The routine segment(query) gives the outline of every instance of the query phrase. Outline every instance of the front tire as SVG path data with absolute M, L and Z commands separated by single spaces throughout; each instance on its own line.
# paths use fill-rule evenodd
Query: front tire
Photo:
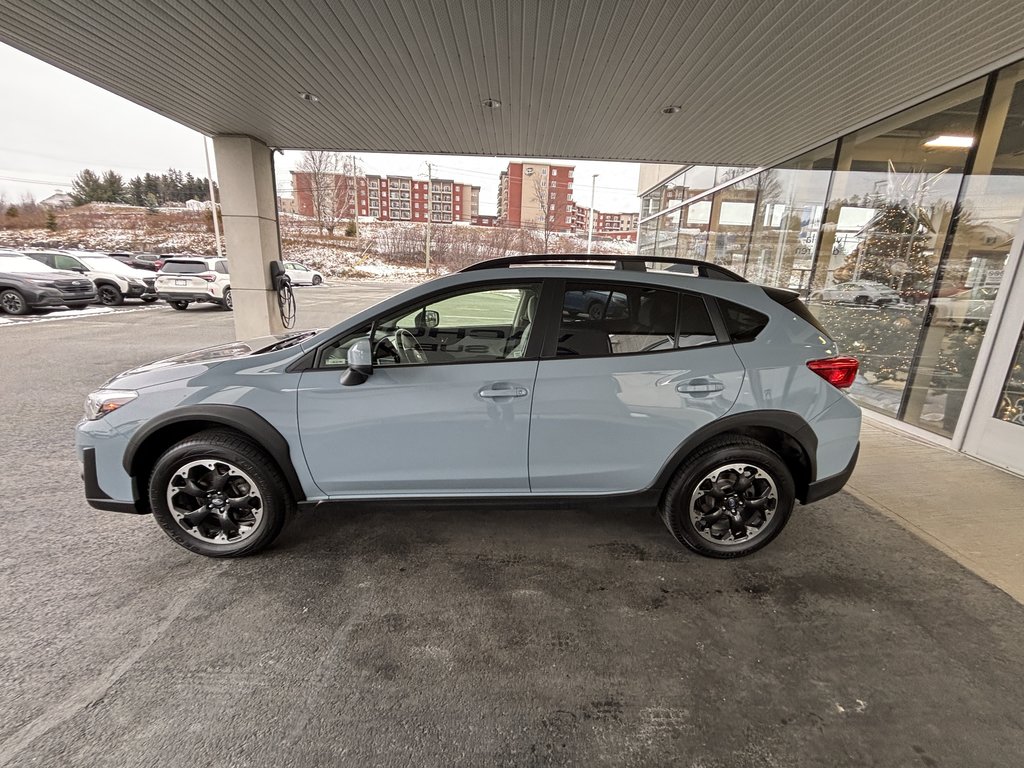
M 118 287 L 110 284 L 99 285 L 97 290 L 98 294 L 98 299 L 100 303 L 106 306 L 121 306 L 124 302 L 124 298 L 123 294 Z
M 0 291 L 0 306 L 6 313 L 17 316 L 28 314 L 30 308 L 28 303 L 20 292 L 12 288 Z
M 149 499 L 154 518 L 172 540 L 190 551 L 210 557 L 239 557 L 253 554 L 269 546 L 280 533 L 294 509 L 294 502 L 286 482 L 279 469 L 261 448 L 244 436 L 228 430 L 214 429 L 200 432 L 172 446 L 157 461 L 149 481 Z
M 317 274 L 312 277 L 311 285 L 316 286 L 322 284 L 323 278 Z
M 693 454 L 678 471 L 665 494 L 661 509 L 662 518 L 676 540 L 705 557 L 732 558 L 749 554 L 769 543 L 785 526 L 795 502 L 795 485 L 789 468 L 776 453 L 759 441 L 738 436 L 715 438 Z

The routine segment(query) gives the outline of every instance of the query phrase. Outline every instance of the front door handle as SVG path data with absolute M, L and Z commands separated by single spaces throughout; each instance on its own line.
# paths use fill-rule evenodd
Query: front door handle
M 517 398 L 527 396 L 529 392 L 525 387 L 510 385 L 504 388 L 483 388 L 478 393 L 480 397 L 489 399 L 502 398 Z M 491 385 L 497 387 L 500 385 Z
M 686 394 L 698 396 L 704 396 L 723 391 L 725 387 L 724 383 L 719 380 L 711 378 L 696 378 L 676 385 L 676 391 L 682 394 Z

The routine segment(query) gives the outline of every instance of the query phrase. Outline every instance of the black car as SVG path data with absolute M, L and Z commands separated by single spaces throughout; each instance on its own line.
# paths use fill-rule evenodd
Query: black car
M 0 309 L 11 315 L 23 315 L 36 308 L 64 306 L 77 309 L 85 307 L 96 300 L 96 287 L 90 279 L 75 273 L 52 269 L 18 252 L 0 253 Z
M 164 257 L 157 254 L 145 253 L 121 252 L 109 252 L 109 256 L 123 263 L 133 267 L 153 271 L 158 271 L 162 263 Z

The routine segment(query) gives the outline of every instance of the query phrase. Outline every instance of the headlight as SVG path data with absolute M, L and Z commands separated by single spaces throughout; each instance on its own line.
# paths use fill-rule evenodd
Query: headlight
M 56 287 L 56 283 L 52 279 L 44 278 L 33 278 L 31 277 L 27 279 L 38 286 L 52 288 Z
M 128 283 L 136 287 L 146 288 L 146 284 L 143 280 L 135 278 L 129 278 Z
M 120 390 L 107 390 L 101 389 L 90 394 L 87 398 L 85 406 L 85 417 L 89 420 L 96 420 L 136 399 L 138 395 L 136 391 Z

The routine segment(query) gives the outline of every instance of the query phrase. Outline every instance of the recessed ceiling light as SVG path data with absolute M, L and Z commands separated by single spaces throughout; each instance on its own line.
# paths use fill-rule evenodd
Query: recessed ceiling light
M 682 107 L 677 105 L 671 105 L 665 107 L 661 110 L 663 114 L 670 115 L 675 114 L 681 111 Z
M 492 109 L 497 109 L 502 106 L 502 102 L 499 100 L 491 98 L 483 100 L 482 105 L 487 108 Z
M 930 140 L 925 142 L 923 146 L 934 148 L 969 148 L 973 146 L 974 142 L 974 137 L 970 136 L 954 135 L 940 135 Z
M 307 92 L 299 92 L 299 96 L 302 100 L 313 103 L 316 103 L 320 101 L 319 97 L 311 93 Z

